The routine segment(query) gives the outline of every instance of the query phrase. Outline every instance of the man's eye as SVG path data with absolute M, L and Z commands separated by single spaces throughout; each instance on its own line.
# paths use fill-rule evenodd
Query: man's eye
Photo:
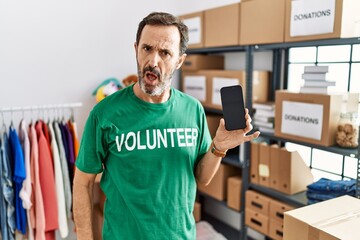
M 170 56 L 171 55 L 170 52 L 166 51 L 164 51 L 162 52 L 164 56 Z
M 144 49 L 143 47 L 144 51 L 148 52 L 149 50 L 150 52 L 150 47 L 144 47 Z

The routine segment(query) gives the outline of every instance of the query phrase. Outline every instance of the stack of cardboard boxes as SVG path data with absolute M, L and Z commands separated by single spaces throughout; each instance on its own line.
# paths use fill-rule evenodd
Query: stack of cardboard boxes
M 360 18 L 358 12 L 360 9 L 360 2 L 357 0 L 324 0 L 320 5 L 315 1 L 310 1 L 300 0 L 296 1 L 288 0 L 243 0 L 239 3 L 233 4 L 197 12 L 180 16 L 188 26 L 190 30 L 190 36 L 189 47 L 194 48 L 245 45 L 265 44 L 335 38 L 356 37 L 360 35 Z
M 294 207 L 274 199 L 270 198 L 255 191 L 249 190 L 246 193 L 245 216 L 245 221 L 246 225 L 250 227 L 259 232 L 271 237 L 273 239 L 277 240 L 281 240 L 283 236 L 284 212 L 294 209 Z

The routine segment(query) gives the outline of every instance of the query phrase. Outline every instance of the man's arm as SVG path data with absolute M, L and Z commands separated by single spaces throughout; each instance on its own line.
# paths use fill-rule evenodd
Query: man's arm
M 217 156 L 210 151 L 215 147 L 217 152 L 226 153 L 227 150 L 235 147 L 252 140 L 258 137 L 260 133 L 258 131 L 250 135 L 245 135 L 252 130 L 251 119 L 250 115 L 248 113 L 248 109 L 246 109 L 246 116 L 245 114 L 246 122 L 246 128 L 244 129 L 228 131 L 225 128 L 225 124 L 224 119 L 220 119 L 220 123 L 215 136 L 213 140 L 213 143 L 209 150 L 199 162 L 197 165 L 195 172 L 196 179 L 198 184 L 208 185 L 220 166 L 221 160 L 222 158 Z
M 73 207 L 74 219 L 77 235 L 78 240 L 83 240 L 93 239 L 92 219 L 93 195 L 93 188 L 96 174 L 90 174 L 83 172 L 77 168 L 76 169 L 73 184 Z

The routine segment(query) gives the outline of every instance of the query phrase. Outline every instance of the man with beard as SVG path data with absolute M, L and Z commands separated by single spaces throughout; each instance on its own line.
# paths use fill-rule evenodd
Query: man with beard
M 179 19 L 170 14 L 157 12 L 150 14 L 139 23 L 135 45 L 139 82 L 113 94 L 98 103 L 91 112 L 85 127 L 78 158 L 76 162 L 77 167 L 74 182 L 74 202 L 73 209 L 78 239 L 93 239 L 91 213 L 93 183 L 97 174 L 102 172 L 101 187 L 106 196 L 104 212 L 103 239 L 196 239 L 196 228 L 192 213 L 196 194 L 196 184 L 208 184 L 218 169 L 222 158 L 227 150 L 257 137 L 259 132 L 250 135 L 246 135 L 252 128 L 250 117 L 246 110 L 247 127 L 241 130 L 225 131 L 224 119 L 221 120 L 215 137 L 211 139 L 202 105 L 195 99 L 171 87 L 171 80 L 175 70 L 180 68 L 185 59 L 188 39 L 188 29 Z

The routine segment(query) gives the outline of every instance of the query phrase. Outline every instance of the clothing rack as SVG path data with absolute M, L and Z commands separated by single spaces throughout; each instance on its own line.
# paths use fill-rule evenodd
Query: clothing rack
M 72 108 L 82 107 L 83 104 L 80 102 L 78 102 L 76 103 L 55 104 L 43 105 L 38 105 L 19 107 L 8 107 L 0 108 L 0 112 L 7 112 L 26 111 L 31 111 L 51 109 L 55 109 Z

